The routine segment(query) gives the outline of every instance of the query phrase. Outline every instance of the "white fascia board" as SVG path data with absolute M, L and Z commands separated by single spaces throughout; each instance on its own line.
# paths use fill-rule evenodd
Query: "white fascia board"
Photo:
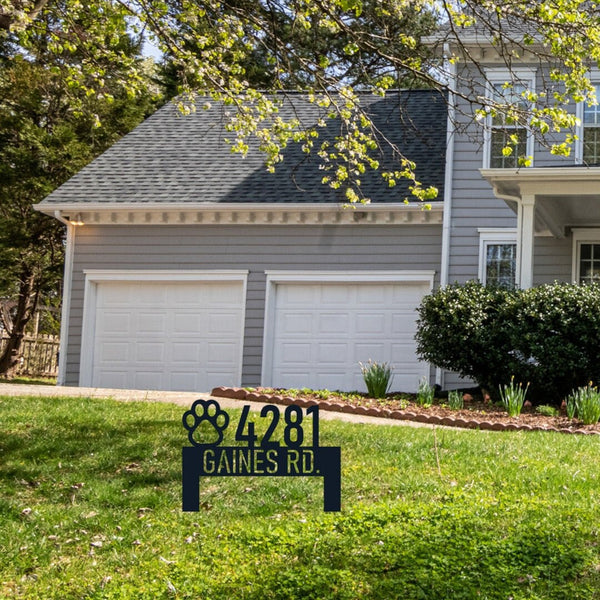
M 54 216 L 56 210 L 62 213 L 93 212 L 100 212 L 138 211 L 142 212 L 153 211 L 161 212 L 168 211 L 234 211 L 251 210 L 255 212 L 280 211 L 307 211 L 335 212 L 341 210 L 380 211 L 399 210 L 403 211 L 412 210 L 429 210 L 434 211 L 442 209 L 441 202 L 426 203 L 417 201 L 408 203 L 400 202 L 372 202 L 367 204 L 355 203 L 246 203 L 192 202 L 80 202 L 37 204 L 33 206 L 35 210 Z M 425 209 L 427 203 L 431 208 Z
M 546 181 L 550 180 L 555 181 L 563 181 L 567 179 L 571 181 L 595 179 L 600 179 L 600 167 L 590 167 L 574 165 L 570 167 L 530 167 L 518 169 L 479 169 L 481 175 L 486 179 L 520 181 L 528 181 L 535 180 Z
M 46 205 L 37 205 L 36 209 L 66 221 L 75 217 L 88 225 L 250 225 L 254 224 L 293 225 L 363 225 L 442 224 L 443 202 L 439 201 L 429 204 L 418 202 L 406 203 L 378 203 L 349 205 L 345 204 L 307 203 L 155 203 L 77 203 Z

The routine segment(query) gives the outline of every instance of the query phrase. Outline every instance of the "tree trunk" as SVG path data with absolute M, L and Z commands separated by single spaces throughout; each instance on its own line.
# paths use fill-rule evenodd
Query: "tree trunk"
M 0 376 L 9 377 L 14 377 L 19 366 L 22 353 L 22 343 L 24 336 L 26 326 L 34 315 L 38 300 L 37 283 L 36 276 L 29 269 L 25 269 L 21 276 L 15 316 L 7 331 L 8 335 L 8 339 L 5 347 L 0 356 Z

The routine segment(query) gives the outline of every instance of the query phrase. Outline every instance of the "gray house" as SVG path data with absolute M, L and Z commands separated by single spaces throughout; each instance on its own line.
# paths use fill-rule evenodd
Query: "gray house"
M 338 194 L 320 183 L 323 173 L 299 148 L 289 147 L 275 174 L 268 174 L 257 151 L 244 158 L 230 152 L 218 107 L 183 117 L 172 104 L 165 106 L 37 206 L 68 226 L 59 383 L 82 386 L 203 391 L 221 385 L 363 389 L 358 361 L 379 360 L 394 364 L 394 389 L 412 391 L 424 376 L 452 388 L 462 384 L 455 374 L 437 372 L 415 355 L 416 308 L 423 296 L 442 284 L 473 279 L 526 286 L 555 281 L 590 281 L 600 272 L 600 168 L 585 165 L 600 162 L 600 122 L 597 107 L 580 107 L 582 142 L 571 159 L 556 159 L 526 129 L 497 120 L 477 123 L 471 119 L 472 105 L 431 91 L 409 91 L 362 99 L 379 129 L 419 166 L 418 179 L 439 189 L 439 197 L 427 211 L 418 202 L 406 204 L 407 183 L 390 189 L 373 178 L 363 184 L 372 204 L 345 209 Z M 518 85 L 542 86 L 540 67 L 527 56 L 508 73 L 489 44 L 475 37 L 463 40 L 488 63 L 486 82 L 479 82 L 483 94 L 501 93 L 501 83 L 515 77 Z M 533 166 L 519 169 L 515 158 L 501 153 L 507 134 L 518 137 L 520 151 L 533 155 Z M 307 123 L 316 123 L 320 115 L 300 97 L 291 95 L 285 105 Z M 455 86 L 467 80 L 477 85 L 478 73 L 465 64 L 455 71 Z M 385 151 L 380 160 L 389 167 L 397 158 Z

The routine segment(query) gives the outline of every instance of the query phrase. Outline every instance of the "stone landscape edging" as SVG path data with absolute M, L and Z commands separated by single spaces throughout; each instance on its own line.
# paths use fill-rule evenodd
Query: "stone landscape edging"
M 546 431 L 566 434 L 589 435 L 600 435 L 600 431 L 591 430 L 536 426 L 514 423 L 501 423 L 475 419 L 468 420 L 446 416 L 418 414 L 410 411 L 392 410 L 385 408 L 358 406 L 324 400 L 318 401 L 313 399 L 295 398 L 278 394 L 266 394 L 262 392 L 247 390 L 243 388 L 219 386 L 211 390 L 211 396 L 224 398 L 285 405 L 296 405 L 302 408 L 318 405 L 320 410 L 391 419 L 418 422 L 433 425 L 440 425 L 449 427 L 495 431 Z

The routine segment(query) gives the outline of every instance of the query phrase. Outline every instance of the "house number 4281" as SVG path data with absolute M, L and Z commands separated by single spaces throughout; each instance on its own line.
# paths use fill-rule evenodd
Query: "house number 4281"
M 286 406 L 283 416 L 284 427 L 283 436 L 285 446 L 292 448 L 302 447 L 304 441 L 303 412 L 301 408 L 295 405 Z M 260 418 L 270 419 L 265 433 L 260 443 L 262 448 L 280 448 L 280 442 L 271 439 L 281 419 L 281 414 L 277 405 L 265 405 L 260 412 Z M 248 420 L 250 405 L 244 405 L 235 435 L 235 440 L 246 444 L 250 447 L 254 446 L 258 438 L 255 433 L 255 423 Z M 314 405 L 307 409 L 306 416 L 311 417 L 312 425 L 312 446 L 317 447 L 319 443 L 319 415 L 318 406 Z

